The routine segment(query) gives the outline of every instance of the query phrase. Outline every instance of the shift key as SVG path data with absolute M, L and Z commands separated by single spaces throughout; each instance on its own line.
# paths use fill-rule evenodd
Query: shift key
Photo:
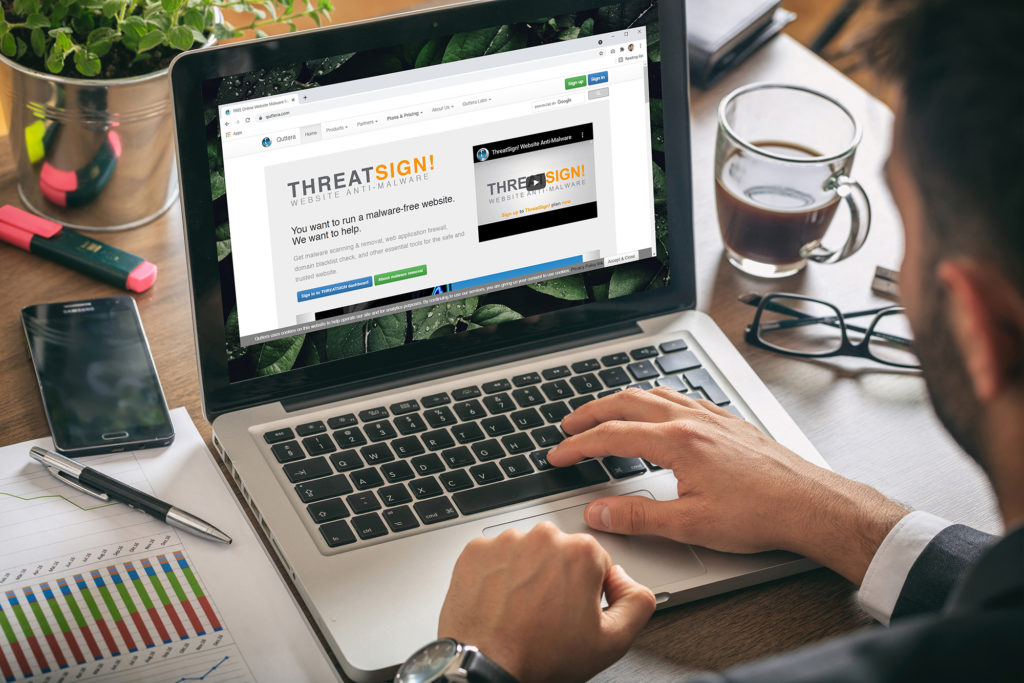
M 610 477 L 596 460 L 591 460 L 566 468 L 556 468 L 545 471 L 455 493 L 451 497 L 465 516 L 471 514 L 585 487 L 609 481 Z

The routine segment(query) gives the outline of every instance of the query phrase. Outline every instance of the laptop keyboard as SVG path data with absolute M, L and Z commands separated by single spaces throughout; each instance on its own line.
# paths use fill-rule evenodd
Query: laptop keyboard
M 645 460 L 612 456 L 586 460 L 568 468 L 553 468 L 546 460 L 548 451 L 565 437 L 559 425 L 562 418 L 583 404 L 629 387 L 667 386 L 695 398 L 710 400 L 740 415 L 682 338 L 574 363 L 395 402 L 391 404 L 264 432 L 263 437 L 329 548 L 339 548 L 362 541 L 399 537 L 412 529 L 661 469 Z

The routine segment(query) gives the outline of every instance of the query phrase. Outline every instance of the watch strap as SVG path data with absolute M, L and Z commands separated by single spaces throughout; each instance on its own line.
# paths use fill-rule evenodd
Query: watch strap
M 462 665 L 467 674 L 467 680 L 471 683 L 519 683 L 516 679 L 495 662 L 478 650 L 473 650 L 467 653 Z

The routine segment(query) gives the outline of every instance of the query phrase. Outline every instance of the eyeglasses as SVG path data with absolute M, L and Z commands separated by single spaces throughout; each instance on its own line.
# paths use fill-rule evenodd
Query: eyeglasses
M 757 307 L 753 321 L 746 329 L 745 338 L 748 343 L 775 352 L 796 357 L 817 358 L 848 356 L 867 358 L 886 365 L 903 368 L 920 369 L 920 363 L 913 351 L 909 325 L 902 306 L 891 306 L 843 313 L 831 303 L 795 294 L 775 293 L 761 297 L 757 295 L 742 295 L 740 301 Z M 873 315 L 866 327 L 849 324 L 847 320 Z M 851 333 L 855 336 L 855 341 L 851 341 Z

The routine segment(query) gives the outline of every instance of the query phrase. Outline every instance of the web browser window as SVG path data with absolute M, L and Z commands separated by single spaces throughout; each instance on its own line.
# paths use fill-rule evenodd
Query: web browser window
M 222 105 L 218 109 L 230 232 L 239 339 L 243 347 L 391 314 L 657 256 L 655 221 L 646 27 L 613 32 Z

